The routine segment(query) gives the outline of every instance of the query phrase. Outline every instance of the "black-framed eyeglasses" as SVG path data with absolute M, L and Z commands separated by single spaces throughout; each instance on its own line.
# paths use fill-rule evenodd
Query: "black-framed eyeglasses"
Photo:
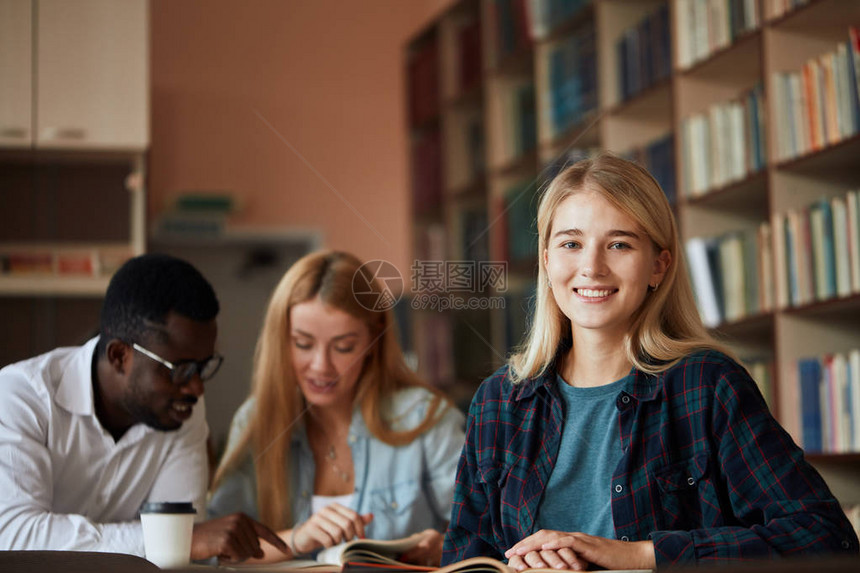
M 200 380 L 204 382 L 212 378 L 217 372 L 223 361 L 223 356 L 217 353 L 206 359 L 201 361 L 196 361 L 190 360 L 173 363 L 159 356 L 136 343 L 132 343 L 131 347 L 149 358 L 163 365 L 169 369 L 171 373 L 171 381 L 176 385 L 183 385 L 189 382 L 196 373 L 199 376 Z

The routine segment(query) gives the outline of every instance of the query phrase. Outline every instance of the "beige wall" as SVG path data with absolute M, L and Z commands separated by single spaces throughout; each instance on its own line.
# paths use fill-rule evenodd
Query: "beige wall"
M 149 218 L 162 211 L 172 195 L 184 190 L 228 190 L 242 197 L 244 210 L 235 218 L 235 224 L 280 228 L 292 226 L 322 228 L 327 247 L 351 250 L 364 259 L 383 258 L 396 264 L 407 278 L 411 251 L 408 186 L 409 170 L 405 113 L 403 44 L 451 0 L 152 0 L 152 138 L 149 179 Z

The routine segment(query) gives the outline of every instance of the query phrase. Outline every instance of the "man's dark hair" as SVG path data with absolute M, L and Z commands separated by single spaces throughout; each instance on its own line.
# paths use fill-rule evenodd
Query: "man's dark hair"
M 116 338 L 129 342 L 138 342 L 148 327 L 146 323 L 162 325 L 166 323 L 167 315 L 172 311 L 186 318 L 203 322 L 214 319 L 219 311 L 219 304 L 212 286 L 195 267 L 182 259 L 162 254 L 145 254 L 129 260 L 115 273 L 109 284 L 101 310 L 100 335 L 98 354 L 103 355 L 107 344 L 110 340 Z

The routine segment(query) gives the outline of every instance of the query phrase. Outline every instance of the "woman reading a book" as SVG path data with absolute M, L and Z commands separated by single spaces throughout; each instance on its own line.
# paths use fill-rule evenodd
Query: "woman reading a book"
M 441 557 L 442 535 L 451 511 L 456 464 L 463 444 L 463 415 L 436 390 L 419 380 L 405 364 L 397 339 L 391 310 L 378 311 L 365 308 L 354 295 L 353 280 L 364 277 L 378 294 L 383 289 L 354 256 L 340 252 L 319 252 L 304 257 L 287 271 L 271 297 L 256 350 L 251 397 L 239 408 L 232 423 L 226 452 L 215 476 L 209 511 L 216 515 L 242 511 L 271 526 L 287 543 L 294 557 L 311 555 L 317 551 L 354 538 L 393 539 L 423 531 L 421 542 L 400 559 L 424 565 L 437 565 Z M 284 559 L 274 548 L 266 547 L 268 560 Z
M 504 559 L 516 570 L 544 567 L 576 570 L 596 566 L 614 570 L 828 552 L 857 553 L 858 539 L 826 484 L 770 413 L 753 379 L 702 326 L 681 255 L 681 247 L 672 211 L 657 182 L 639 166 L 608 154 L 570 165 L 551 182 L 540 200 L 537 219 L 540 259 L 535 316 L 525 343 L 506 365 L 483 383 L 470 406 L 465 447 L 459 464 L 452 517 L 446 537 L 443 564 L 481 555 Z

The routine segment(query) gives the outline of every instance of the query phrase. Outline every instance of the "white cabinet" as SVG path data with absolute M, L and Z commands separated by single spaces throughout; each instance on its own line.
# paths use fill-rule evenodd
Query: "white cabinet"
M 32 34 L 32 0 L 0 0 L 0 147 L 29 147 L 32 143 Z
M 142 253 L 145 247 L 145 157 L 149 142 L 149 0 L 0 0 L 0 147 L 34 150 L 28 153 L 0 152 L 0 289 L 0 297 L 101 296 L 112 272 L 128 257 Z
M 1 20 L 0 90 L 4 103 L 0 105 L 0 128 L 11 136 L 0 137 L 0 145 L 49 149 L 116 150 L 143 150 L 149 145 L 149 66 L 148 49 L 149 27 L 148 0 L 0 0 L 0 6 L 12 16 Z M 20 137 L 21 130 L 28 131 L 27 137 Z M 25 128 L 28 117 L 30 129 Z

